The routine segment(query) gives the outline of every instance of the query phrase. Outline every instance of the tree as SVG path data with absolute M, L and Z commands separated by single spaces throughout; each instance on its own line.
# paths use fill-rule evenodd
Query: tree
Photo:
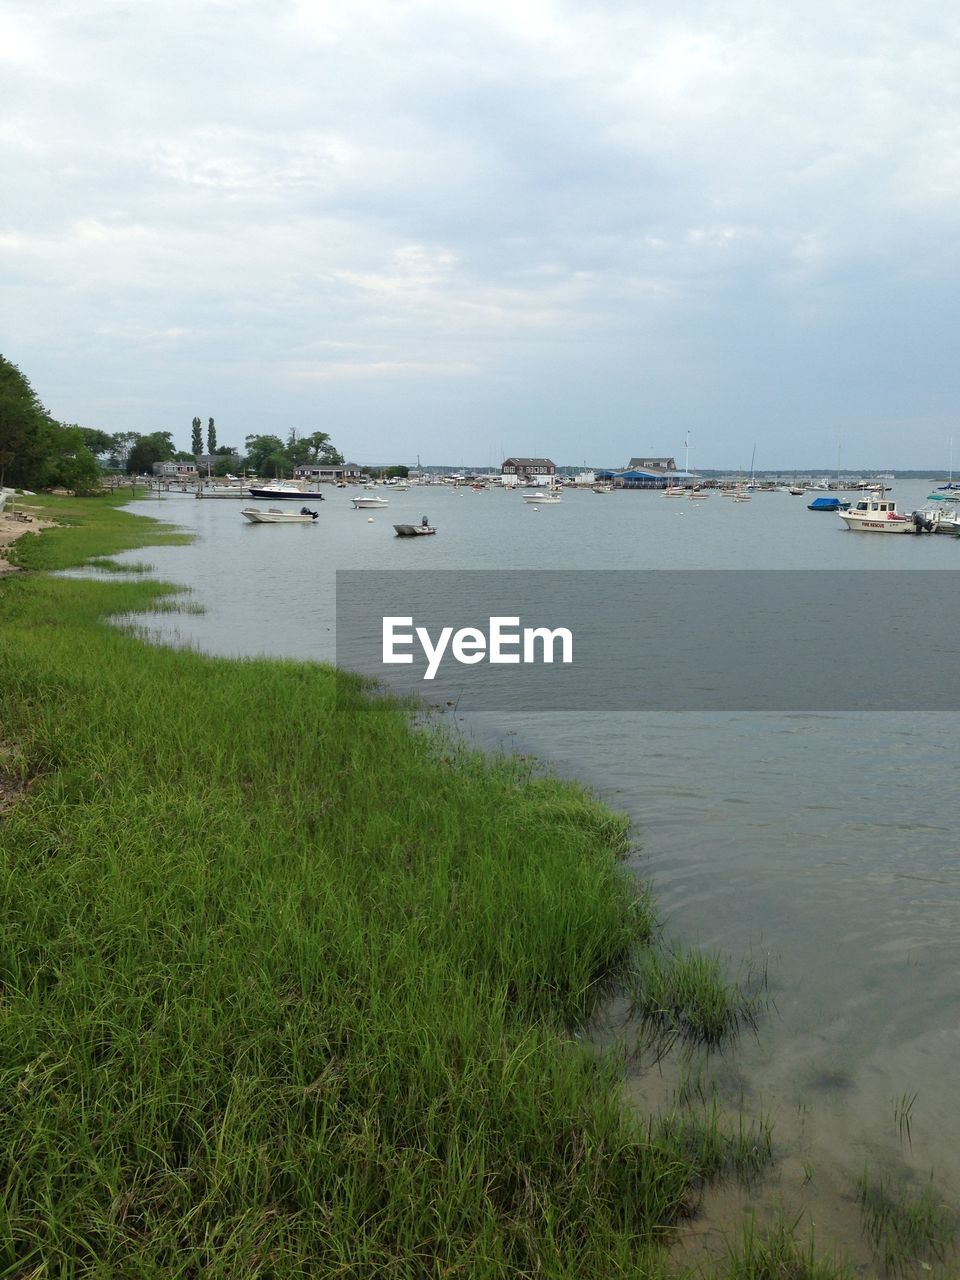
M 127 457 L 126 468 L 128 474 L 150 474 L 154 463 L 172 459 L 175 452 L 170 432 L 157 432 L 142 436 L 138 436 Z
M 139 434 L 135 432 L 120 432 L 113 435 L 109 461 L 111 465 L 126 472 L 130 453 L 133 447 L 140 438 Z
M 80 432 L 83 444 L 95 458 L 111 454 L 114 447 L 114 436 L 97 429 L 82 428 L 73 424 L 63 424 L 67 430 L 76 430 Z
M 207 450 L 208 454 L 214 454 L 216 450 L 216 433 L 214 420 L 211 416 L 208 421 L 207 434 Z
M 192 421 L 192 439 L 191 446 L 193 455 L 198 457 L 203 451 L 203 444 L 201 419 L 196 415 Z
M 35 488 L 42 487 L 47 481 L 48 461 L 52 445 L 51 435 L 54 424 L 29 382 L 17 366 L 0 356 L 0 479 L 9 484 Z
M 277 436 L 267 435 L 251 435 L 246 437 L 245 443 L 247 451 L 247 464 L 249 468 L 259 474 L 270 474 L 268 467 L 268 460 L 278 455 L 287 461 L 282 441 Z
M 76 494 L 87 495 L 100 491 L 100 469 L 93 454 L 84 441 L 86 430 L 78 427 L 55 424 L 51 437 L 52 451 L 48 459 L 47 485 L 67 489 Z

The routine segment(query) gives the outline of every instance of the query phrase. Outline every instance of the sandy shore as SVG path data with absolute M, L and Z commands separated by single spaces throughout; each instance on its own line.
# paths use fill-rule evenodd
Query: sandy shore
M 11 564 L 4 557 L 5 549 L 25 534 L 37 533 L 44 529 L 53 527 L 53 522 L 40 520 L 36 509 L 20 507 L 18 499 L 18 511 L 23 510 L 30 520 L 24 520 L 6 511 L 0 514 L 0 574 L 18 571 L 16 566 Z

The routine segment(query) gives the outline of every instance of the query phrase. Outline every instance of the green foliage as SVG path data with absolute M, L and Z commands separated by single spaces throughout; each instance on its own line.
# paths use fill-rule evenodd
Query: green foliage
M 192 421 L 192 428 L 191 445 L 193 456 L 199 456 L 203 451 L 203 443 L 201 419 L 195 415 Z
M 96 429 L 76 427 L 74 423 L 69 425 L 68 429 L 75 429 L 81 432 L 82 442 L 92 455 L 96 458 L 111 454 L 115 448 L 115 437 L 107 433 Z
M 156 432 L 146 435 L 138 435 L 130 449 L 126 462 L 126 473 L 137 475 L 151 473 L 154 463 L 173 459 L 175 454 L 171 432 Z
M 99 469 L 88 444 L 101 445 L 111 439 L 100 432 L 88 432 L 74 425 L 65 426 L 52 419 L 44 408 L 29 382 L 15 365 L 0 356 L 0 479 L 7 483 L 35 489 L 61 487 L 77 492 L 93 492 L 99 485 Z
M 208 454 L 213 454 L 216 450 L 217 441 L 214 418 L 210 417 L 208 421 L 207 432 L 207 450 Z
M 0 477 L 8 484 L 38 488 L 47 483 L 55 426 L 29 382 L 16 365 L 0 356 Z
M 278 437 L 270 435 L 251 435 L 246 437 L 247 462 L 250 469 L 261 475 L 270 474 L 267 469 L 268 460 L 273 456 L 285 458 L 283 442 Z

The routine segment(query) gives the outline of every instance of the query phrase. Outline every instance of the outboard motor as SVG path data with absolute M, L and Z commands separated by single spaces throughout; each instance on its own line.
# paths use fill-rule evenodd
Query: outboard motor
M 913 512 L 913 521 L 915 528 L 916 534 L 927 533 L 932 533 L 934 530 L 934 521 L 919 511 Z

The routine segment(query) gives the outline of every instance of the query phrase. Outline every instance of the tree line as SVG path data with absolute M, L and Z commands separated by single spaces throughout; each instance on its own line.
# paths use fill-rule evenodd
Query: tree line
M 205 444 L 201 417 L 194 416 L 191 426 L 191 453 L 176 450 L 171 431 L 144 433 L 126 431 L 113 434 L 56 421 L 47 411 L 26 377 L 15 364 L 0 355 L 0 484 L 36 489 L 60 487 L 79 493 L 97 491 L 104 468 L 135 475 L 151 473 L 156 462 L 205 460 L 212 475 L 223 476 L 240 469 L 264 476 L 289 477 L 298 465 L 341 465 L 345 459 L 332 445 L 329 434 L 321 431 L 304 434 L 292 428 L 285 441 L 272 434 L 248 434 L 243 451 L 229 445 L 218 445 L 214 418 L 208 418 Z

